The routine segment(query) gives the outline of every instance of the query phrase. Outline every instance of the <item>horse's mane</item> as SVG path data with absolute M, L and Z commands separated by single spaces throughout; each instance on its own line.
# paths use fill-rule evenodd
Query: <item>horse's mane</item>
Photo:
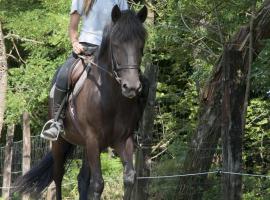
M 99 54 L 100 56 L 104 55 L 106 51 L 108 51 L 109 46 L 110 42 L 110 38 L 115 39 L 121 42 L 134 41 L 141 41 L 144 43 L 147 36 L 147 34 L 146 30 L 134 11 L 128 10 L 126 10 L 121 12 L 121 17 L 114 23 L 112 22 L 106 25 L 104 29 L 103 34 L 101 45 L 99 50 Z

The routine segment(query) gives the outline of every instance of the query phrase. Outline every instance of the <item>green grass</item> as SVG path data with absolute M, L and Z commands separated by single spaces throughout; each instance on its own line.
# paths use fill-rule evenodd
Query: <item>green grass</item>
M 105 200 L 118 200 L 122 199 L 123 191 L 122 165 L 119 158 L 114 158 L 110 157 L 107 153 L 102 153 L 101 156 L 102 171 L 105 184 L 105 187 L 102 195 L 102 199 Z M 81 165 L 81 160 L 73 160 L 70 165 L 66 172 L 64 177 L 62 186 L 63 192 L 63 199 L 66 200 L 71 200 L 79 199 L 79 196 L 77 186 L 77 176 L 79 172 Z

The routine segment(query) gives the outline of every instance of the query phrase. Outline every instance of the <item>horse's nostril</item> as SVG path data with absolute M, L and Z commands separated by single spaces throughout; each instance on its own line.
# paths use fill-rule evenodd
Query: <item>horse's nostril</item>
M 121 86 L 125 89 L 129 88 L 128 87 L 126 83 L 125 83 Z

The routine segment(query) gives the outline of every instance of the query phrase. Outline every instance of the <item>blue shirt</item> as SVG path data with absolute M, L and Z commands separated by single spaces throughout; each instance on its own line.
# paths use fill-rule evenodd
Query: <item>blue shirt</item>
M 96 0 L 92 8 L 89 12 L 87 16 L 83 13 L 83 0 L 72 0 L 71 13 L 77 12 L 81 15 L 82 19 L 82 25 L 80 33 L 79 42 L 85 42 L 97 45 L 100 45 L 101 43 L 102 38 L 103 30 L 106 25 L 106 24 L 111 22 L 111 13 L 112 9 L 116 4 L 119 6 L 120 10 L 124 10 L 128 9 L 128 5 L 126 0 Z

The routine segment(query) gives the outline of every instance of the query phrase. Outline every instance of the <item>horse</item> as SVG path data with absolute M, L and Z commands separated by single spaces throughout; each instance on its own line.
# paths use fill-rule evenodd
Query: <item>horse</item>
M 51 150 L 37 165 L 16 181 L 15 190 L 21 193 L 29 193 L 33 195 L 40 195 L 53 180 L 56 186 L 56 200 L 62 200 L 61 187 L 62 181 L 65 169 L 65 164 L 75 145 L 80 145 L 84 147 L 86 152 L 80 172 L 78 176 L 78 188 L 81 199 L 88 199 L 91 189 L 91 198 L 95 200 L 99 200 L 103 191 L 104 183 L 101 170 L 100 153 L 108 147 L 112 147 L 121 159 L 124 169 L 123 175 L 124 183 L 124 194 L 123 199 L 127 200 L 131 198 L 132 189 L 136 178 L 132 157 L 134 148 L 133 133 L 137 127 L 145 106 L 146 98 L 142 98 L 141 91 L 144 88 L 140 69 L 147 32 L 143 25 L 147 15 L 147 9 L 145 6 L 137 13 L 131 10 L 121 11 L 116 4 L 111 11 L 111 22 L 105 28 L 103 33 L 102 42 L 94 58 L 94 63 L 80 92 L 74 101 L 76 118 L 72 118 L 70 106 L 65 109 L 66 117 L 64 121 L 64 127 L 65 133 L 60 135 L 57 141 L 52 142 L 52 146 Z

